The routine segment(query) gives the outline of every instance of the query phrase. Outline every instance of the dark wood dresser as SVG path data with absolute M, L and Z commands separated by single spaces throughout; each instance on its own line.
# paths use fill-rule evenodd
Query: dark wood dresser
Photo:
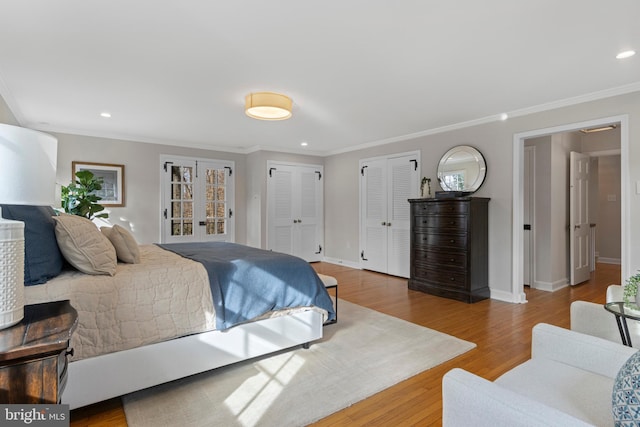
M 435 295 L 454 299 L 470 303 L 489 298 L 490 292 L 488 285 L 488 206 L 489 198 L 467 197 L 423 199 L 410 199 L 411 211 L 411 260 L 409 288 Z
M 70 347 L 70 340 L 77 323 L 77 313 L 67 300 L 24 306 L 25 316 L 21 322 L 9 328 L 0 331 L 0 404 L 33 404 L 60 403 L 62 392 L 65 386 L 67 377 L 68 355 L 73 353 Z

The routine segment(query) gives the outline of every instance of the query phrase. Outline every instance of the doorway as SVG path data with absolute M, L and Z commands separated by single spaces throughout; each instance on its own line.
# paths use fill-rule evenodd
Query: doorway
M 512 290 L 513 302 L 526 303 L 526 296 L 524 292 L 524 284 L 525 266 L 524 257 L 525 253 L 524 246 L 525 203 L 524 198 L 525 178 L 525 166 L 524 145 L 525 140 L 601 126 L 617 123 L 620 125 L 620 150 L 621 162 L 620 166 L 621 246 L 621 273 L 623 279 L 629 276 L 628 267 L 629 242 L 625 232 L 629 227 L 630 217 L 628 213 L 629 188 L 628 181 L 628 148 L 629 144 L 628 129 L 628 115 L 623 115 L 570 124 L 556 127 L 527 132 L 514 135 L 513 163 L 514 167 L 513 206 L 513 232 L 512 261 L 513 265 Z

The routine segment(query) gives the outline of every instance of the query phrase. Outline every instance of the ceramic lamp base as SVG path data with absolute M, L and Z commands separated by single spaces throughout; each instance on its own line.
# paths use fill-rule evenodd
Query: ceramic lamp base
M 19 221 L 6 220 L 0 217 L 0 329 L 5 329 L 23 320 L 24 314 L 24 223 Z

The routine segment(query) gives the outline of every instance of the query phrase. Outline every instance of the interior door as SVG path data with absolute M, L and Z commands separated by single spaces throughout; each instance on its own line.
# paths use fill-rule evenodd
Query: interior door
M 523 237 L 523 284 L 529 286 L 533 283 L 534 277 L 534 235 L 532 229 L 534 216 L 533 212 L 535 199 L 534 189 L 535 175 L 535 147 L 531 146 L 524 149 L 524 182 L 523 205 L 523 220 L 524 224 Z
M 297 256 L 311 262 L 320 261 L 323 256 L 323 196 L 322 167 L 315 165 L 291 165 L 268 162 L 267 211 L 267 249 Z
M 589 156 L 581 153 L 571 152 L 570 155 L 570 233 L 570 256 L 571 274 L 570 285 L 576 285 L 590 279 L 590 227 L 588 211 L 589 179 Z
M 410 206 L 407 199 L 418 197 L 420 179 L 419 152 L 390 157 L 364 160 L 360 162 L 361 184 L 360 188 L 361 206 L 360 230 L 361 268 L 403 277 L 410 277 Z
M 361 189 L 361 264 L 364 269 L 387 273 L 387 213 L 387 159 L 378 159 L 362 162 L 360 171 L 362 180 Z
M 389 189 L 387 221 L 389 245 L 387 257 L 387 273 L 393 275 L 404 277 L 409 277 L 410 273 L 410 206 L 408 199 L 417 197 L 419 190 L 419 179 L 417 156 L 405 156 L 388 160 L 389 180 L 390 180 Z

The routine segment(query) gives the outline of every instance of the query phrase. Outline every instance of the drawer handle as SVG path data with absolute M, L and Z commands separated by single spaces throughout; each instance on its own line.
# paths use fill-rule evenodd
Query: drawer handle
M 70 348 L 72 349 L 67 350 L 65 354 L 67 356 L 73 357 L 74 355 L 74 348 Z
M 454 262 L 454 259 L 450 259 L 450 262 Z
M 452 239 L 451 238 L 450 243 L 454 243 L 455 241 L 456 240 Z
M 453 277 L 450 278 L 451 281 L 455 281 L 455 278 Z

